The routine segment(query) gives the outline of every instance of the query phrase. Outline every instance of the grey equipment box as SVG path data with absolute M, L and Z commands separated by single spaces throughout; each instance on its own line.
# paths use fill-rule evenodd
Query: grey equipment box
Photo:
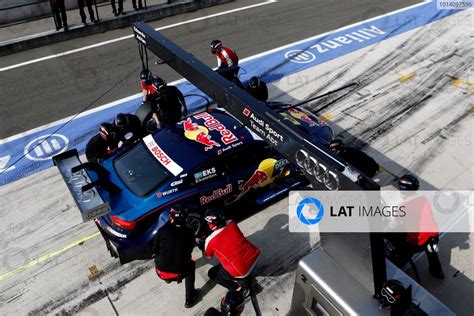
M 379 310 L 377 300 L 373 298 L 372 294 L 355 279 L 325 252 L 324 248 L 320 247 L 299 261 L 297 270 L 293 296 L 289 315 L 309 315 L 313 316 L 342 315 L 390 315 L 390 309 Z M 402 282 L 405 286 L 412 285 L 413 299 L 420 302 L 420 307 L 429 315 L 455 315 L 453 312 L 421 286 L 386 259 L 387 271 L 387 279 L 396 279 Z

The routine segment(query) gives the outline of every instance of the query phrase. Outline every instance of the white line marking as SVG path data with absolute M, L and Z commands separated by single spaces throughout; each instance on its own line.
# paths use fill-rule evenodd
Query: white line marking
M 133 38 L 133 34 L 129 35 L 102 42 L 72 50 L 52 55 L 47 56 L 32 60 L 16 64 L 2 68 L 0 68 L 0 72 L 2 72 L 16 68 L 43 61 L 72 54 L 86 50 L 106 45 L 120 41 L 128 39 Z M 198 18 L 176 23 L 161 27 L 156 28 L 155 30 L 159 31 L 183 25 L 192 23 L 211 18 L 249 9 L 277 2 L 279 0 L 267 0 L 264 2 L 255 4 L 226 11 L 221 12 L 213 14 Z
M 328 35 L 337 32 L 359 25 L 381 18 L 408 10 L 418 6 L 425 5 L 427 2 L 423 2 L 382 15 L 366 20 L 354 23 L 350 25 L 342 27 L 338 29 L 324 33 L 275 48 L 271 50 L 264 52 L 245 58 L 240 61 L 242 63 L 248 61 L 282 50 L 308 41 L 317 39 Z M 72 118 L 73 116 L 68 117 L 24 132 L 4 139 L 0 140 L 0 145 L 17 139 L 46 129 L 58 124 L 64 123 Z M 76 118 L 82 117 L 101 110 L 112 107 L 121 103 L 128 101 L 143 95 L 140 93 L 115 101 L 87 111 L 79 114 Z M 177 84 L 186 81 L 185 79 L 181 79 L 168 84 Z

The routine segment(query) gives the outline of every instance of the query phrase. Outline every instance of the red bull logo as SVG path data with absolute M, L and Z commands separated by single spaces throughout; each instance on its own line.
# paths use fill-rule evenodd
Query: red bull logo
M 220 144 L 217 142 L 212 140 L 208 130 L 206 127 L 197 124 L 192 122 L 190 118 L 183 122 L 184 132 L 185 137 L 189 139 L 193 140 L 205 146 L 205 151 L 206 151 L 215 147 L 220 147 Z
M 292 116 L 295 118 L 307 123 L 311 126 L 315 126 L 319 124 L 313 120 L 309 115 L 296 109 L 292 108 L 291 108 L 287 110 L 290 114 Z
M 273 158 L 269 158 L 262 161 L 257 168 L 251 177 L 244 183 L 239 185 L 240 192 L 236 200 L 240 199 L 243 196 L 252 189 L 255 189 L 263 187 L 273 182 L 275 178 L 274 175 L 275 165 L 279 162 Z
M 200 204 L 203 205 L 207 204 L 223 196 L 225 196 L 231 193 L 232 193 L 232 184 L 228 184 L 224 189 L 218 189 L 213 191 L 212 195 L 208 196 L 204 196 L 200 197 Z
M 223 124 L 218 120 L 214 118 L 211 114 L 206 112 L 202 112 L 194 116 L 194 118 L 199 119 L 203 119 L 204 121 L 204 125 L 212 131 L 213 130 L 218 130 L 221 135 L 221 141 L 226 145 L 227 145 L 236 141 L 238 141 L 238 139 L 231 131 L 227 129 L 225 125 Z
M 251 189 L 260 187 L 269 177 L 266 172 L 261 170 L 257 169 L 254 173 L 244 184 L 240 185 L 239 189 L 243 192 L 240 193 L 244 194 L 246 193 Z

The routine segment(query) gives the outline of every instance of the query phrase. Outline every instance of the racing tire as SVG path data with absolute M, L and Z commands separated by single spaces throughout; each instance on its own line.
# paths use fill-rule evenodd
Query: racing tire
M 206 224 L 202 215 L 197 213 L 191 213 L 187 215 L 186 226 L 191 229 L 191 230 L 197 238 L 198 237 L 207 236 L 208 234 L 208 228 Z
M 147 122 L 149 121 L 152 116 L 152 112 L 153 106 L 152 102 L 147 101 L 147 102 L 142 103 L 136 111 L 135 114 L 140 120 L 141 124 L 142 122 L 142 126 L 145 130 Z

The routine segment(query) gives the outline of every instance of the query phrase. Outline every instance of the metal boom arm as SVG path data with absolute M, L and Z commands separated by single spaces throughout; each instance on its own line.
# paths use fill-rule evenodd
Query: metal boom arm
M 359 190 L 363 189 L 378 190 L 379 186 L 374 182 L 358 172 L 350 171 L 345 161 L 337 157 L 316 138 L 292 128 L 286 124 L 276 112 L 271 109 L 264 103 L 256 100 L 234 84 L 216 73 L 206 65 L 143 22 L 137 22 L 133 28 L 135 37 L 139 43 L 147 48 L 172 68 L 213 99 L 220 106 L 224 108 L 245 125 L 284 155 L 291 161 L 299 166 L 313 185 L 315 189 L 322 188 L 334 190 Z
M 356 171 L 352 170 L 344 160 L 336 156 L 317 139 L 288 125 L 279 115 L 264 103 L 256 100 L 246 92 L 215 72 L 192 55 L 143 22 L 138 22 L 133 25 L 134 35 L 140 46 L 146 47 L 168 65 L 211 98 L 264 140 L 292 162 L 297 164 L 311 182 L 314 190 L 380 190 L 379 186 L 371 179 Z M 325 234 L 321 239 L 323 247 L 335 257 L 347 258 L 345 251 L 353 254 L 352 258 L 358 258 L 357 262 L 346 262 L 345 266 L 352 270 L 352 274 L 360 281 L 369 285 L 373 294 L 377 293 L 386 277 L 383 241 L 379 234 Z M 358 270 L 370 270 L 366 266 L 372 266 L 372 275 L 361 275 Z

